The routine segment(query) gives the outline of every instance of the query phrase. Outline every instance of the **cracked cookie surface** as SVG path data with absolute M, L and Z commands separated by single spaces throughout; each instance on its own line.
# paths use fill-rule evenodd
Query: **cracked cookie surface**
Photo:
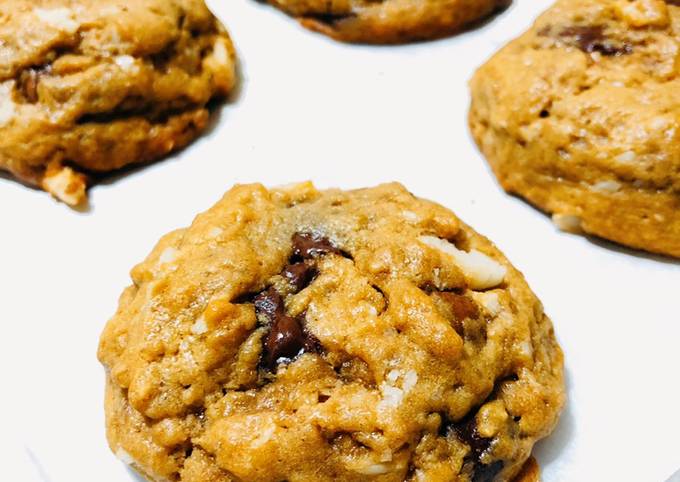
M 680 2 L 659 0 L 561 0 L 539 18 L 530 30 L 498 53 L 476 73 L 471 82 L 472 100 L 470 123 L 474 137 L 506 191 L 519 194 L 538 207 L 552 214 L 557 225 L 566 230 L 589 233 L 636 248 L 680 258 Z
M 299 20 L 307 28 L 320 32 L 340 41 L 362 43 L 401 43 L 438 38 L 458 32 L 470 24 L 508 6 L 512 0 L 343 0 L 330 2 L 325 0 L 266 0 L 273 5 Z
M 143 263 L 132 269 L 133 284 L 123 292 L 117 312 L 107 325 L 100 340 L 99 357 L 107 370 L 106 419 L 111 450 L 151 480 L 212 481 L 463 481 L 536 480 L 537 468 L 529 458 L 535 441 L 548 435 L 555 425 L 564 402 L 563 359 L 549 319 L 522 276 L 493 245 L 440 205 L 416 198 L 397 183 L 353 191 L 317 191 L 310 182 L 269 190 L 259 185 L 237 186 L 187 228 L 166 235 Z
M 207 126 L 209 114 L 206 106 L 211 99 L 226 96 L 235 84 L 235 61 L 233 47 L 227 33 L 201 0 L 142 0 L 131 2 L 116 0 L 6 0 L 0 4 L 0 166 L 27 184 L 40 187 L 66 203 L 76 205 L 84 201 L 88 175 L 118 169 L 131 164 L 153 161 L 188 144 Z

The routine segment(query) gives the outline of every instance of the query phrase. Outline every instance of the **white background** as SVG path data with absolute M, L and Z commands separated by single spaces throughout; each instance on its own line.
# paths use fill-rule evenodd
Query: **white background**
M 280 12 L 251 0 L 216 0 L 211 3 L 232 34 L 240 56 L 243 79 L 241 93 L 222 110 L 209 134 L 180 154 L 91 189 L 91 210 L 79 213 L 11 180 L 0 178 L 0 205 L 3 211 L 0 233 L 0 376 L 0 438 L 3 481 L 128 482 L 133 476 L 108 452 L 103 429 L 103 371 L 95 357 L 99 333 L 117 306 L 117 297 L 129 282 L 128 269 L 143 259 L 163 233 L 190 223 L 195 214 L 210 207 L 233 183 L 259 181 L 269 186 L 312 178 L 319 187 L 360 187 L 398 179 L 416 194 L 443 203 L 496 243 L 528 278 L 553 320 L 566 355 L 570 403 L 555 434 L 537 447 L 545 481 L 625 480 L 662 482 L 680 466 L 680 308 L 680 263 L 556 231 L 548 218 L 517 199 L 502 193 L 470 139 L 466 125 L 469 76 L 493 51 L 528 27 L 538 13 L 549 6 L 548 0 L 516 0 L 515 5 L 488 24 L 450 39 L 410 46 L 368 47 L 342 45 L 304 30 Z

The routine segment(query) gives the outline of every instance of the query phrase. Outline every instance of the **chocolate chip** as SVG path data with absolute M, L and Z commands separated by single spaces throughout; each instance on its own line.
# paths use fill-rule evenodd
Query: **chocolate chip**
M 305 337 L 302 328 L 296 319 L 286 315 L 283 315 L 276 318 L 265 341 L 265 352 L 266 350 L 265 364 L 268 368 L 273 369 L 280 358 L 294 358 L 303 349 Z
M 476 427 L 475 412 L 459 423 L 450 425 L 449 434 L 452 430 L 458 439 L 470 447 L 471 451 L 470 455 L 474 458 L 475 462 L 479 463 L 481 455 L 489 448 L 492 439 L 483 438 L 478 433 Z
M 619 56 L 632 53 L 632 45 L 625 43 L 616 43 L 605 36 L 603 26 L 596 25 L 594 26 L 573 26 L 562 29 L 559 34 L 561 38 L 570 40 L 571 44 L 576 46 L 584 52 L 589 53 L 598 52 L 606 56 Z
M 497 460 L 489 464 L 476 464 L 474 468 L 474 472 L 472 478 L 472 482 L 492 482 L 495 477 L 503 470 L 504 464 L 502 460 Z
M 34 67 L 24 70 L 19 77 L 18 85 L 21 92 L 28 102 L 35 103 L 38 101 L 38 85 L 42 76 L 48 75 L 51 71 L 51 65 L 46 65 L 39 67 Z
M 680 0 L 665 0 L 666 3 L 670 5 L 676 6 L 680 6 Z
M 293 257 L 301 259 L 311 259 L 328 254 L 334 254 L 343 255 L 343 252 L 332 244 L 328 238 L 314 234 L 306 233 L 297 233 L 292 237 L 293 247 Z
M 277 316 L 268 335 L 264 341 L 265 353 L 263 359 L 263 366 L 273 372 L 281 361 L 286 360 L 291 360 L 299 355 L 306 352 L 318 352 L 318 342 L 314 337 L 307 334 L 303 328 L 300 320 L 284 314 Z
M 317 274 L 317 270 L 313 265 L 302 262 L 298 263 L 290 264 L 285 267 L 282 273 L 283 275 L 289 282 L 292 285 L 296 292 L 300 291 L 309 285 L 309 284 Z
M 272 286 L 256 297 L 254 301 L 256 312 L 260 321 L 270 325 L 270 330 L 264 341 L 264 352 L 261 366 L 273 372 L 278 364 L 283 359 L 292 359 L 305 352 L 320 352 L 320 343 L 314 336 L 306 332 L 303 327 L 304 314 L 297 318 L 286 315 L 282 297 Z
M 504 465 L 503 461 L 495 461 L 490 464 L 484 464 L 481 460 L 482 455 L 489 449 L 492 439 L 482 437 L 478 434 L 476 426 L 475 413 L 473 413 L 459 422 L 454 424 L 449 422 L 445 424 L 444 429 L 445 433 L 449 434 L 453 433 L 458 439 L 470 447 L 470 452 L 465 460 L 472 465 L 472 481 L 477 482 L 491 482 L 498 473 L 503 469 Z

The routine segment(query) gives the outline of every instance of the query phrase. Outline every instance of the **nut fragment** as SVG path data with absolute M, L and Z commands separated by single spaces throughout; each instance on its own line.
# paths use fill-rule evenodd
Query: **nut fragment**
M 42 188 L 59 200 L 71 206 L 76 206 L 81 204 L 86 198 L 86 184 L 83 176 L 76 173 L 69 167 L 62 167 L 61 169 L 55 170 L 48 170 L 42 181 Z
M 201 316 L 197 320 L 192 326 L 191 328 L 191 332 L 195 335 L 200 335 L 205 333 L 208 331 L 208 327 L 205 318 Z
M 562 231 L 575 234 L 579 234 L 583 232 L 582 226 L 582 222 L 580 217 L 575 215 L 555 213 L 552 217 L 553 223 Z
M 456 246 L 445 240 L 431 236 L 421 236 L 419 240 L 429 246 L 450 255 L 454 258 L 456 263 L 465 276 L 471 288 L 477 290 L 489 289 L 499 285 L 503 282 L 507 273 L 507 269 L 484 253 L 474 250 L 467 252 L 459 250 Z
M 130 454 L 121 447 L 120 447 L 116 450 L 115 454 L 118 459 L 122 462 L 127 465 L 132 465 L 134 462 L 134 460 Z
M 61 8 L 46 9 L 40 8 L 33 9 L 33 12 L 41 21 L 58 30 L 64 31 L 68 33 L 74 33 L 79 29 L 79 24 L 74 19 L 74 12 L 68 8 L 63 7 Z
M 627 1 L 617 4 L 619 16 L 632 27 L 637 28 L 656 26 L 657 27 L 664 27 L 668 25 L 669 21 L 668 9 L 664 0 L 640 0 L 633 2 Z
M 614 193 L 619 191 L 623 187 L 619 182 L 612 180 L 605 180 L 597 183 L 592 186 L 593 190 L 603 193 Z

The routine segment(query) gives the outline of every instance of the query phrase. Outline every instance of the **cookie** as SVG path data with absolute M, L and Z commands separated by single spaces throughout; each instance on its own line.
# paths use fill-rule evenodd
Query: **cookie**
M 226 32 L 201 0 L 139 0 L 132 2 L 117 0 L 4 0 L 0 5 L 0 166 L 27 184 L 40 187 L 71 206 L 85 201 L 89 175 L 118 169 L 131 164 L 154 161 L 186 145 L 206 128 L 209 118 L 208 104 L 213 98 L 225 96 L 235 84 L 235 60 L 232 44 Z
M 397 183 L 353 191 L 318 191 L 309 183 L 269 190 L 259 185 L 236 186 L 208 211 L 198 216 L 190 227 L 165 235 L 146 260 L 132 270 L 133 285 L 124 290 L 117 313 L 108 323 L 100 340 L 99 357 L 107 372 L 106 407 L 107 432 L 112 451 L 151 480 L 212 481 L 463 481 L 536 480 L 537 468 L 528 460 L 535 442 L 552 431 L 565 400 L 562 353 L 554 337 L 552 324 L 523 278 L 496 247 L 438 204 L 416 198 Z
M 439 38 L 458 32 L 467 26 L 509 5 L 512 0 L 359 0 L 330 2 L 323 0 L 267 0 L 273 5 L 299 20 L 304 27 L 323 33 L 339 41 L 361 43 L 392 44 Z
M 553 215 L 556 224 L 563 229 L 588 233 L 642 250 L 680 257 L 680 70 L 680 3 L 660 0 L 561 0 L 541 16 L 529 31 L 509 44 L 478 70 L 471 81 L 472 99 L 470 122 L 473 135 L 503 187 Z

